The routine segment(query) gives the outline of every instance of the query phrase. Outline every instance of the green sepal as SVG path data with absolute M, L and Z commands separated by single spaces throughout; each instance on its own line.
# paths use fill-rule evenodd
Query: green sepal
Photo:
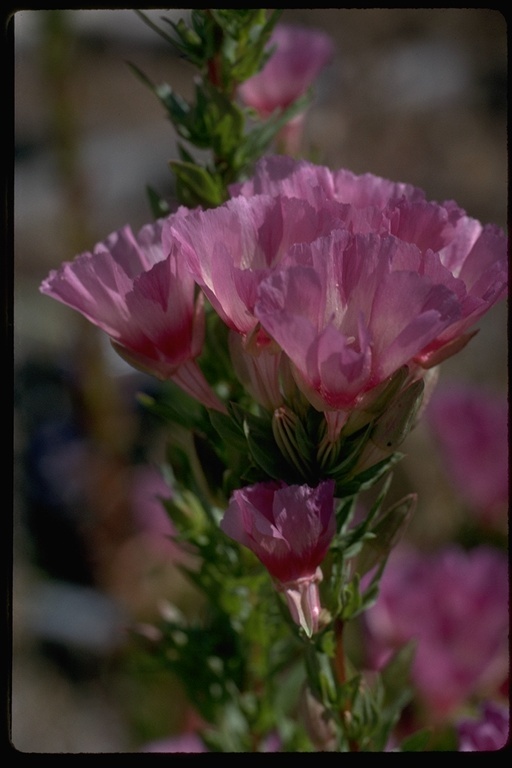
M 336 493 L 339 497 L 355 495 L 361 491 L 369 489 L 379 480 L 390 471 L 390 469 L 404 457 L 401 453 L 395 452 L 395 453 L 353 477 L 347 480 L 343 479 L 337 480 L 336 487 Z

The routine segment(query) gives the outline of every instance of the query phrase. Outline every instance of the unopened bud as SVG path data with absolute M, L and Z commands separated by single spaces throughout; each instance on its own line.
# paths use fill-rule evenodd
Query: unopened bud
M 284 594 L 293 620 L 297 625 L 303 628 L 307 636 L 310 637 L 318 631 L 321 608 L 318 584 L 322 581 L 323 576 L 320 568 L 317 568 L 315 574 L 310 577 L 298 579 L 292 582 L 280 583 L 276 585 L 277 589 Z
M 301 447 L 300 434 L 304 433 L 304 428 L 296 414 L 285 406 L 281 406 L 274 411 L 272 421 L 272 428 L 275 441 L 280 451 L 287 461 L 296 468 L 301 476 L 307 476 L 309 472 L 308 458 L 304 456 L 305 439 L 302 440 L 302 451 Z
M 424 385 L 423 379 L 419 379 L 406 388 L 390 405 L 378 420 L 371 434 L 371 440 L 380 448 L 384 450 L 393 451 L 401 444 L 414 424 L 423 397 Z
M 424 386 L 423 380 L 419 379 L 412 383 L 394 400 L 383 414 L 377 420 L 359 460 L 355 472 L 356 474 L 369 468 L 388 457 L 397 450 L 416 422 L 418 412 L 422 401 Z
M 343 430 L 344 435 L 347 436 L 357 431 L 368 424 L 382 413 L 390 404 L 404 385 L 409 375 L 409 371 L 408 367 L 404 365 L 393 373 L 389 378 L 363 395 L 359 401 L 356 408 L 352 411 L 348 420 Z

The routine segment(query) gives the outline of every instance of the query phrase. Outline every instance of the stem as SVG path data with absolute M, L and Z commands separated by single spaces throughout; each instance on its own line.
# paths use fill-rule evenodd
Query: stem
M 334 669 L 338 682 L 342 687 L 347 681 L 345 654 L 343 646 L 343 638 L 344 624 L 343 620 L 338 618 L 335 623 L 334 628 L 336 643 L 336 648 L 334 660 Z M 340 720 L 344 725 L 351 720 L 351 714 L 350 707 L 340 712 Z M 359 752 L 359 746 L 355 740 L 347 737 L 348 746 L 351 752 Z

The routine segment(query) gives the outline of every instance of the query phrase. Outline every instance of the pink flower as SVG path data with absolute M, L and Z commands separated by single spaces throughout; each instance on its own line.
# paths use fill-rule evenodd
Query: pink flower
M 392 236 L 354 235 L 346 230 L 336 230 L 326 237 L 320 237 L 313 243 L 300 245 L 289 251 L 287 262 L 261 282 L 254 311 L 264 330 L 279 344 L 291 361 L 298 386 L 317 410 L 350 410 L 366 392 L 384 381 L 403 365 L 409 364 L 417 354 L 459 316 L 460 306 L 455 293 L 435 276 L 437 264 L 434 256 L 424 257 L 417 248 Z
M 314 238 L 289 240 L 286 252 L 267 264 L 272 268 L 258 276 L 258 287 L 251 292 L 251 315 L 258 319 L 263 330 L 283 349 L 292 363 L 297 383 L 313 405 L 320 410 L 339 410 L 356 408 L 363 395 L 385 380 L 402 365 L 408 365 L 412 376 L 423 377 L 422 369 L 433 367 L 462 348 L 471 339 L 473 324 L 505 294 L 507 283 L 506 237 L 498 227 L 481 225 L 451 202 L 440 205 L 426 200 L 423 190 L 368 174 L 358 176 L 344 169 L 334 172 L 311 163 L 280 156 L 262 158 L 251 181 L 232 186 L 231 193 L 254 202 L 271 194 L 275 199 L 307 203 L 318 218 L 322 210 L 325 217 Z
M 296 25 L 280 24 L 275 27 L 269 42 L 269 48 L 276 48 L 261 71 L 240 85 L 239 92 L 245 103 L 257 110 L 260 115 L 265 118 L 278 108 L 284 109 L 293 103 L 308 90 L 322 70 L 333 58 L 335 50 L 332 38 L 324 32 Z
M 243 338 L 243 345 L 232 339 L 231 350 L 234 367 L 238 374 L 249 380 L 249 388 L 258 401 L 266 407 L 275 408 L 281 404 L 279 394 L 280 350 L 261 329 L 254 311 L 258 287 L 262 279 L 273 271 L 293 244 L 310 242 L 320 235 L 330 233 L 338 216 L 345 214 L 345 208 L 325 200 L 317 207 L 304 200 L 258 195 L 247 198 L 239 196 L 214 209 L 192 212 L 187 216 L 170 218 L 164 225 L 163 238 L 165 248 L 179 247 L 189 270 L 209 301 L 226 325 Z
M 208 752 L 203 742 L 198 735 L 192 732 L 188 732 L 183 734 L 167 738 L 163 738 L 149 743 L 143 747 L 140 751 L 146 753 L 146 752 L 161 753 L 204 753 Z
M 321 199 L 335 200 L 351 207 L 348 227 L 352 232 L 363 233 L 390 234 L 402 242 L 416 246 L 423 255 L 419 265 L 403 263 L 402 269 L 422 272 L 429 265 L 426 273 L 437 284 L 444 285 L 455 294 L 460 311 L 437 335 L 415 354 L 414 361 L 423 367 L 431 367 L 462 348 L 473 335 L 471 329 L 479 318 L 506 294 L 507 282 L 507 242 L 504 232 L 494 225 L 484 225 L 470 217 L 451 200 L 442 204 L 427 201 L 423 191 L 410 185 L 381 178 L 368 173 L 358 176 L 345 169 L 336 171 L 304 161 L 295 161 L 286 156 L 264 157 L 258 164 L 253 178 L 247 182 L 232 186 L 231 194 L 248 196 L 259 194 L 283 195 L 313 201 L 318 206 Z
M 480 706 L 480 718 L 461 718 L 457 724 L 457 732 L 459 740 L 459 752 L 478 751 L 496 751 L 505 746 L 509 737 L 509 726 L 510 716 L 508 706 L 491 701 L 487 701 Z
M 426 412 L 427 420 L 439 445 L 441 457 L 448 476 L 460 496 L 484 523 L 497 524 L 505 522 L 509 496 L 508 489 L 509 466 L 508 435 L 508 402 L 505 398 L 474 386 L 460 384 L 450 387 L 446 385 L 435 393 Z
M 279 590 L 284 592 L 294 621 L 310 635 L 317 630 L 320 611 L 318 584 L 321 578 L 320 566 L 327 552 L 335 531 L 334 498 L 334 481 L 324 481 L 316 488 L 273 482 L 261 483 L 234 491 L 227 510 L 221 523 L 221 528 L 228 536 L 251 550 L 268 570 Z
M 368 632 L 368 647 L 372 666 L 378 668 L 384 665 L 392 652 L 410 640 L 415 640 L 417 644 L 412 670 L 412 680 L 431 717 L 440 720 L 449 717 L 472 696 L 489 694 L 498 689 L 506 679 L 508 671 L 508 564 L 506 555 L 501 551 L 483 546 L 467 551 L 452 546 L 434 553 L 422 553 L 409 550 L 394 550 L 381 580 L 379 597 L 375 605 L 366 612 L 365 621 Z
M 277 109 L 285 109 L 292 104 L 310 88 L 320 73 L 333 59 L 335 50 L 332 38 L 321 30 L 314 30 L 297 25 L 280 24 L 275 27 L 268 45 L 276 48 L 261 71 L 240 85 L 239 94 L 243 102 L 257 111 L 262 119 L 266 119 Z M 298 151 L 304 116 L 303 112 L 291 120 L 281 137 L 284 141 L 286 149 L 292 153 Z
M 128 225 L 113 233 L 104 241 L 96 245 L 93 251 L 80 254 L 71 262 L 66 262 L 57 270 L 53 270 L 41 284 L 40 291 L 75 309 L 108 334 L 116 351 L 132 365 L 161 379 L 172 379 L 186 391 L 207 406 L 222 410 L 222 406 L 208 385 L 195 361 L 202 349 L 204 338 L 204 320 L 201 300 L 195 301 L 195 283 L 172 246 L 164 250 L 162 243 L 163 221 L 144 226 L 135 236 Z M 183 212 L 182 208 L 174 217 L 179 218 Z
M 320 235 L 331 231 L 340 212 L 339 206 L 323 201 L 321 206 L 314 207 L 305 200 L 259 195 L 248 198 L 239 196 L 214 209 L 192 211 L 186 216 L 169 218 L 164 224 L 163 241 L 166 249 L 178 244 L 192 274 L 219 315 L 228 326 L 244 336 L 249 336 L 255 329 L 258 321 L 254 314 L 258 283 L 278 265 L 291 245 L 312 241 Z

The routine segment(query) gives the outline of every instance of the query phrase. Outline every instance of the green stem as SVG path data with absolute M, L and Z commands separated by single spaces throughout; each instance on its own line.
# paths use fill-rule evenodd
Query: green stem
M 343 640 L 344 626 L 344 621 L 338 618 L 335 623 L 334 628 L 336 643 L 336 647 L 334 661 L 334 670 L 338 683 L 342 686 L 347 682 L 346 663 Z M 350 708 L 340 711 L 340 722 L 344 725 L 350 722 L 351 716 Z M 359 746 L 355 740 L 347 737 L 347 743 L 351 752 L 359 752 Z

